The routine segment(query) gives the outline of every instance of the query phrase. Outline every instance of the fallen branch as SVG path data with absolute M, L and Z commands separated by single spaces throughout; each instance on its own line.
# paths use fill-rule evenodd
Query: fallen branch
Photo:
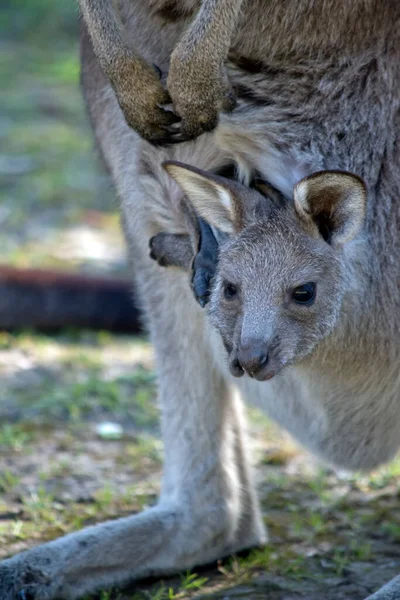
M 115 332 L 137 333 L 141 330 L 139 312 L 134 303 L 134 296 L 131 283 L 124 279 L 97 277 L 46 270 L 32 269 L 18 269 L 6 266 L 0 266 L 0 329 L 10 331 L 23 328 L 31 328 L 43 331 L 52 331 L 67 327 L 101 330 L 109 330 Z

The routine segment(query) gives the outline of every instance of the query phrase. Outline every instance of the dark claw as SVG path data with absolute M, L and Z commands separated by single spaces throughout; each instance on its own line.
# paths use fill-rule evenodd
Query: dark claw
M 190 141 L 195 139 L 201 135 L 208 132 L 213 130 L 215 127 L 215 125 L 210 125 L 210 127 L 203 127 L 203 129 L 190 132 L 190 133 L 182 131 L 176 132 L 175 134 L 171 134 L 171 136 L 168 143 L 172 144 Z
M 179 133 L 180 133 L 178 128 L 176 124 L 174 124 L 170 125 L 161 127 L 168 133 L 172 135 Z
M 34 595 L 30 592 L 26 590 L 20 590 L 17 595 L 17 599 L 20 600 L 34 600 Z
M 148 140 L 153 146 L 158 147 L 165 147 L 170 145 L 188 141 L 192 138 L 187 137 L 180 134 L 178 136 L 170 133 L 166 133 L 165 137 L 152 140 Z
M 169 144 L 175 144 L 190 141 L 192 138 L 185 135 L 179 132 L 178 133 L 174 133 L 170 134 L 166 142 L 164 143 Z
M 169 114 L 171 123 L 170 124 L 181 122 L 181 118 L 172 111 L 164 108 L 165 107 L 161 106 L 160 109 Z
M 171 139 L 171 134 L 166 134 L 165 136 L 157 138 L 150 140 L 146 140 L 150 142 L 149 143 L 155 147 L 166 147 L 174 143 Z
M 179 125 L 181 118 L 171 111 L 165 109 L 161 106 L 160 108 L 164 113 L 167 117 L 167 124 L 161 125 L 160 127 L 165 133 L 152 138 L 147 140 L 154 146 L 165 146 L 182 141 L 186 141 L 185 137 L 180 138 L 181 134 Z
M 162 70 L 154 63 L 152 63 L 152 66 L 153 68 L 156 72 L 160 80 L 162 79 L 162 74 L 163 76 Z

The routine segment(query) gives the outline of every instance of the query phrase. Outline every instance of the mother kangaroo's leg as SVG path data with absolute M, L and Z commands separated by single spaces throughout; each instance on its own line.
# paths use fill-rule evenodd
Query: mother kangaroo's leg
M 193 298 L 187 274 L 159 267 L 148 256 L 146 229 L 151 218 L 151 204 L 157 202 L 157 194 L 161 193 L 156 180 L 147 175 L 143 184 L 134 160 L 124 148 L 120 149 L 124 135 L 113 123 L 111 112 L 117 110 L 115 98 L 102 87 L 104 80 L 95 63 L 90 62 L 91 100 L 95 99 L 99 113 L 98 140 L 103 144 L 102 131 L 112 151 L 102 148 L 112 172 L 125 208 L 125 219 L 137 282 L 143 301 L 156 353 L 165 455 L 164 480 L 158 505 L 138 515 L 93 526 L 40 546 L 0 563 L 0 600 L 49 599 L 74 599 L 103 587 L 119 585 L 135 578 L 171 572 L 213 560 L 232 551 L 251 546 L 264 541 L 265 536 L 257 501 L 250 479 L 243 440 L 243 423 L 240 401 L 232 392 L 215 360 L 212 350 L 211 334 L 202 310 Z M 121 114 L 118 118 L 128 139 L 128 146 L 135 136 L 123 122 Z M 93 59 L 89 45 L 84 52 L 84 61 Z
M 158 505 L 138 515 L 94 526 L 56 540 L 0 563 L 0 596 L 2 600 L 14 600 L 25 597 L 43 600 L 56 598 L 73 599 L 102 587 L 119 585 L 135 578 L 166 573 L 214 560 L 234 550 L 251 546 L 263 541 L 263 529 L 247 468 L 242 439 L 242 421 L 237 398 L 231 393 L 220 372 L 213 365 L 213 358 L 209 349 L 209 334 L 200 309 L 193 298 L 185 275 L 164 270 L 152 264 L 144 271 L 142 292 L 149 297 L 147 309 L 156 352 L 159 377 L 163 435 L 165 447 L 165 468 L 162 494 Z

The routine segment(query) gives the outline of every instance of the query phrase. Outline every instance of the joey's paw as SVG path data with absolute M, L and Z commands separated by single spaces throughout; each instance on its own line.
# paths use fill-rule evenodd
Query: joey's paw
M 172 266 L 184 268 L 188 268 L 192 258 L 192 251 L 190 247 L 184 248 L 183 246 L 179 249 L 179 253 L 176 252 L 176 242 L 179 236 L 162 232 L 150 239 L 149 244 L 150 251 L 149 256 L 161 266 L 166 267 Z M 193 265 L 193 272 L 191 284 L 193 293 L 198 303 L 204 308 L 209 301 L 212 282 L 215 272 L 215 265 L 204 259 L 200 252 L 195 258 Z
M 151 238 L 149 243 L 150 251 L 150 257 L 163 267 L 173 266 L 185 270 L 189 270 L 193 259 L 193 250 L 191 241 L 189 235 L 185 234 L 178 234 L 162 232 Z
M 150 239 L 149 244 L 150 251 L 149 256 L 161 266 L 166 267 L 171 265 L 169 254 L 168 240 L 169 238 L 168 234 L 161 232 L 155 236 Z
M 167 81 L 167 87 L 172 100 L 175 112 L 182 119 L 180 129 L 182 139 L 193 139 L 205 132 L 212 131 L 218 124 L 220 111 L 230 112 L 235 108 L 236 101 L 223 67 L 215 68 L 206 62 L 198 61 L 197 57 L 182 59 L 179 45 L 172 55 L 170 69 Z
M 118 102 L 128 125 L 148 141 L 156 145 L 170 144 L 179 141 L 181 136 L 180 125 L 181 119 L 173 112 L 170 97 L 161 82 L 161 71 L 156 65 L 150 66 L 139 59 L 135 59 L 124 64 L 115 77 L 111 79 Z

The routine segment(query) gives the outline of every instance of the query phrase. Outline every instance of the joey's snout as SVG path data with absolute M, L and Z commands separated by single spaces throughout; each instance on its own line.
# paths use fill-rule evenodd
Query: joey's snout
M 232 353 L 230 361 L 230 370 L 233 376 L 239 377 L 246 373 L 251 377 L 261 381 L 265 381 L 271 378 L 274 374 L 270 364 L 268 343 L 257 340 L 248 340 L 245 344 L 241 343 L 236 352 Z
M 250 344 L 249 345 L 240 347 L 239 349 L 237 358 L 244 371 L 246 371 L 250 376 L 254 377 L 264 369 L 268 362 L 268 350 L 261 344 Z

